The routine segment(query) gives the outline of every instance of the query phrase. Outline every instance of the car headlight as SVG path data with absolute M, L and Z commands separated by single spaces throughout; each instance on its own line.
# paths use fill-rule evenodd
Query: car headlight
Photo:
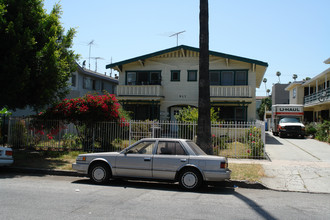
M 86 161 L 86 157 L 84 156 L 78 156 L 76 160 L 77 161 Z

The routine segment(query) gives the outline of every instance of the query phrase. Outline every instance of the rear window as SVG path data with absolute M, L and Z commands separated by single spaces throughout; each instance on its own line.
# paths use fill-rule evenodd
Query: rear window
M 188 141 L 185 143 L 187 143 L 196 155 L 207 155 L 200 147 L 193 142 L 192 141 Z

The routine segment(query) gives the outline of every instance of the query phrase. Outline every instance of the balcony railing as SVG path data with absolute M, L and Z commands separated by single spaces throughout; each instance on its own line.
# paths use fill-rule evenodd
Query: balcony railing
M 304 103 L 305 105 L 316 104 L 322 102 L 330 102 L 330 87 L 325 90 L 322 90 L 316 93 L 311 94 L 304 97 Z
M 210 86 L 210 93 L 211 97 L 252 97 L 252 91 L 251 86 Z
M 162 86 L 160 85 L 145 85 L 141 86 L 137 85 L 121 85 L 117 87 L 117 95 L 120 96 L 157 96 L 155 97 L 163 96 L 162 90 Z

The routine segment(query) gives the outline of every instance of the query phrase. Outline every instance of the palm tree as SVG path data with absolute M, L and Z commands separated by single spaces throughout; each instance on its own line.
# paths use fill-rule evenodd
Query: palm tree
M 271 89 L 268 89 L 266 90 L 267 96 L 269 96 L 270 90 Z
M 209 42 L 208 13 L 208 0 L 200 0 L 200 18 L 199 16 L 200 24 L 200 33 L 199 44 L 200 48 L 199 57 L 199 73 L 200 71 L 199 80 L 199 85 L 198 116 L 197 139 L 197 144 L 208 154 L 213 154 L 213 150 L 211 144 L 211 130 L 210 107 L 210 93 L 209 70 Z
M 276 73 L 276 77 L 277 75 L 279 79 L 278 83 L 280 83 L 280 80 L 281 72 L 277 71 Z
M 263 81 L 265 84 L 265 90 L 267 91 L 266 82 L 267 84 L 267 79 L 265 78 L 264 77 Z M 266 93 L 267 96 L 267 92 Z
M 292 78 L 293 78 L 295 82 L 298 77 L 297 74 L 293 74 Z

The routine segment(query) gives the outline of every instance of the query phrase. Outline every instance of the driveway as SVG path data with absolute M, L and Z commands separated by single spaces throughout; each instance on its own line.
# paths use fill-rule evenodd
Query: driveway
M 266 152 L 270 160 L 270 162 L 263 163 L 263 164 L 267 177 L 262 179 L 263 184 L 270 188 L 278 190 L 309 192 L 330 193 L 330 145 L 326 143 L 311 139 L 281 138 L 274 136 L 269 131 L 266 135 Z

